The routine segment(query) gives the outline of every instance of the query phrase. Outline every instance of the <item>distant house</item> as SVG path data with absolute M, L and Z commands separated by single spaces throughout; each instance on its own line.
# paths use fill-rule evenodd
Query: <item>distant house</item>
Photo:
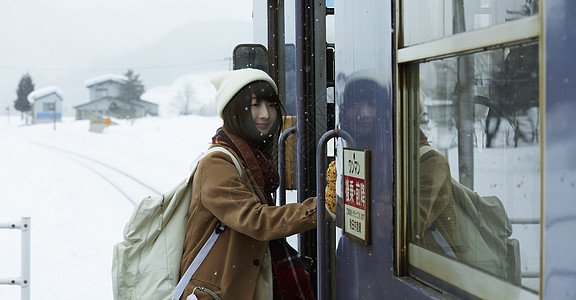
M 64 97 L 62 92 L 57 86 L 51 86 L 36 90 L 30 93 L 27 98 L 32 106 L 33 124 L 61 121 L 62 115 L 62 102 Z
M 128 102 L 119 100 L 121 85 L 127 79 L 125 76 L 114 74 L 108 74 L 89 79 L 85 81 L 85 85 L 89 90 L 90 102 L 73 107 L 76 109 L 76 119 L 81 120 L 88 119 L 92 116 L 110 116 L 123 118 L 128 115 L 135 118 L 142 117 L 147 115 L 158 116 L 158 105 L 154 103 L 149 102 L 139 99 Z

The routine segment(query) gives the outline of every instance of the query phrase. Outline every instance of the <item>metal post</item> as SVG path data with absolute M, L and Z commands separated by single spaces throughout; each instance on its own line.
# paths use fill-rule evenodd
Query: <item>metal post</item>
M 30 300 L 30 279 L 31 271 L 30 273 L 31 266 L 30 262 L 31 260 L 30 256 L 31 252 L 31 217 L 22 217 L 20 222 L 0 223 L 0 228 L 9 229 L 17 229 L 21 230 L 21 274 L 19 277 L 5 278 L 0 279 L 0 284 L 17 285 L 21 286 L 21 300 Z
M 57 112 L 57 103 L 55 100 L 53 108 L 53 130 L 55 131 L 56 129 L 57 115 L 56 116 Z
M 474 59 L 472 55 L 468 55 L 457 58 L 458 69 L 457 96 L 457 109 L 458 117 L 457 121 L 458 135 L 458 154 L 459 176 L 459 181 L 470 189 L 474 189 L 474 153 L 473 149 L 474 143 L 474 126 L 473 122 L 474 114 L 473 92 L 474 76 Z M 464 0 L 453 0 L 454 19 L 453 32 L 458 33 L 466 31 L 465 21 L 464 4 Z
M 21 296 L 22 300 L 30 300 L 30 286 L 31 264 L 31 217 L 22 217 L 21 221 L 22 227 L 21 229 L 22 239 L 21 270 L 22 285 Z
M 327 250 L 330 246 L 327 238 L 326 229 L 325 206 L 326 168 L 326 144 L 331 138 L 338 137 L 344 138 L 350 145 L 354 141 L 348 132 L 338 129 L 334 129 L 325 133 L 320 139 L 317 146 L 316 159 L 316 172 L 317 176 L 316 180 L 317 196 L 317 261 L 317 281 L 318 285 L 317 292 L 317 299 L 322 300 L 329 299 L 330 287 L 334 285 L 329 282 L 327 272 L 328 259 Z

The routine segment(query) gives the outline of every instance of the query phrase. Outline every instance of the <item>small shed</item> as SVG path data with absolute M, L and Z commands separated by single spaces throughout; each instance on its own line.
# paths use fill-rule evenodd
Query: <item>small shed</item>
M 36 90 L 30 93 L 27 98 L 32 105 L 33 122 L 34 124 L 61 121 L 62 115 L 62 102 L 64 98 L 63 93 L 57 86 L 51 86 Z

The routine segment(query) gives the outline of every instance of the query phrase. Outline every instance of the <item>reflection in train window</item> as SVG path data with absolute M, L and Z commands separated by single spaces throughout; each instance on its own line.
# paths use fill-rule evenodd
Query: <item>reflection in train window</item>
M 539 1 L 535 0 L 464 0 L 457 1 L 437 0 L 431 1 L 405 0 L 403 4 L 402 14 L 404 30 L 404 46 L 413 45 L 453 35 L 460 32 L 471 31 L 492 26 L 514 20 L 525 18 L 538 13 Z
M 411 204 L 413 209 L 411 242 L 439 254 L 450 257 L 518 285 L 537 291 L 539 282 L 539 236 L 541 156 L 540 150 L 539 113 L 538 44 L 530 44 L 411 65 L 411 70 L 418 73 L 418 100 L 419 128 L 411 137 L 418 146 L 417 181 L 416 187 L 418 196 Z M 485 203 L 477 207 L 472 203 Z

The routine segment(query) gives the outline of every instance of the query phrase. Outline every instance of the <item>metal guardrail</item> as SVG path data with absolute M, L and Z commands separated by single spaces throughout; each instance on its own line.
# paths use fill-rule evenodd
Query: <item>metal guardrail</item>
M 30 265 L 31 257 L 30 259 L 31 247 L 31 217 L 22 217 L 19 222 L 8 222 L 10 223 L 0 222 L 0 229 L 16 229 L 21 231 L 21 275 L 17 277 L 0 278 L 0 285 L 16 285 L 21 286 L 21 300 L 30 300 Z

